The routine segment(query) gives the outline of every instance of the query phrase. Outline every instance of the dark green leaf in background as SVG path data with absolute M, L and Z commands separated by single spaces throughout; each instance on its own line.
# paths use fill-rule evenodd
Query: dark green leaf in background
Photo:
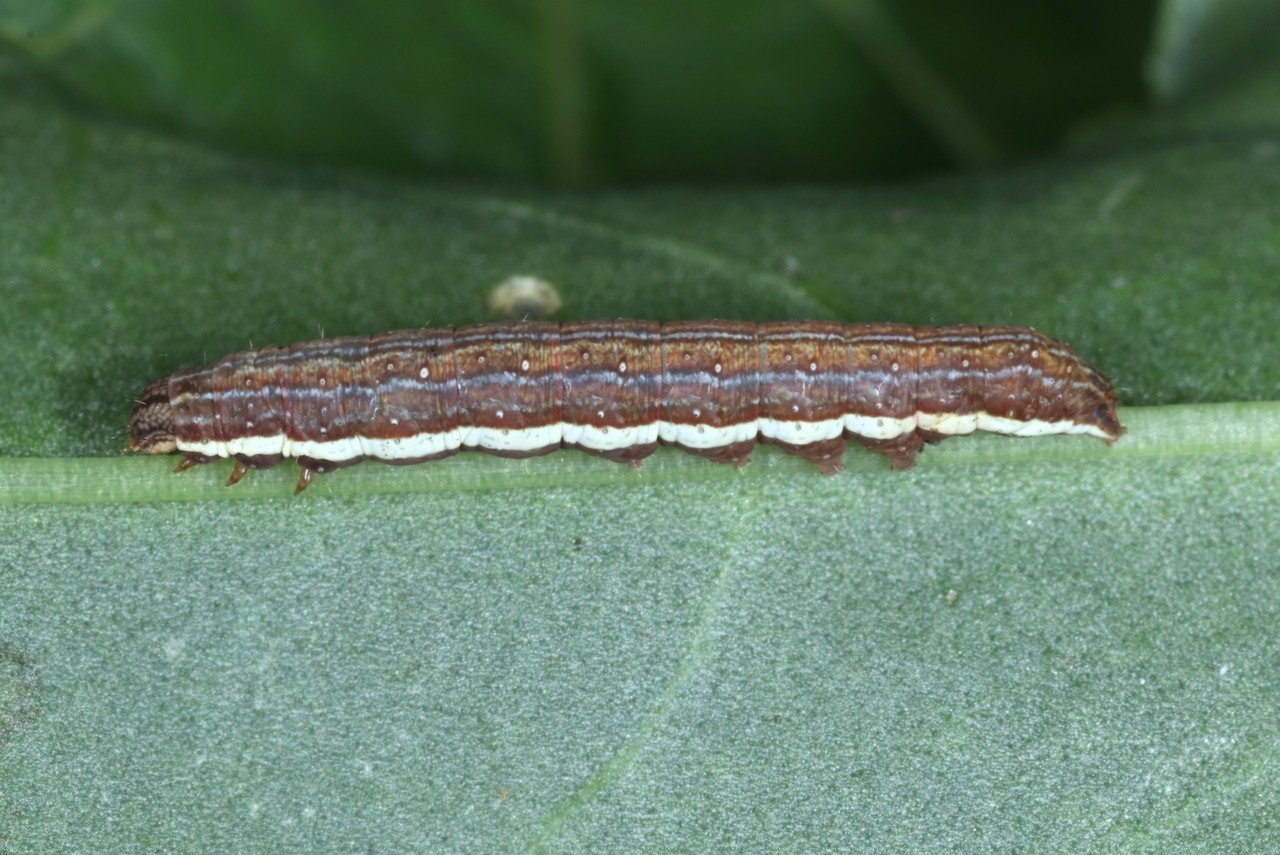
M 0 8 L 0 29 L 11 47 L 94 105 L 257 151 L 353 160 L 450 174 L 516 177 L 572 182 L 791 178 L 813 180 L 904 174 L 951 165 L 982 165 L 1045 148 L 1079 117 L 1106 104 L 1137 104 L 1142 98 L 1142 52 L 1150 31 L 1153 2 L 1081 1 L 1065 6 L 996 0 L 969 3 L 735 0 L 691 3 L 574 2 L 318 3 L 311 0 L 240 0 L 218 3 L 15 0 Z
M 603 6 L 531 6 L 521 27 L 482 4 L 430 8 L 455 17 L 447 39 L 332 9 L 315 21 L 282 4 L 209 8 L 161 3 L 0 9 L 13 58 L 0 65 L 0 745 L 0 852 L 1275 851 L 1280 844 L 1280 634 L 1280 300 L 1280 65 L 1218 60 L 1257 42 L 1253 27 L 1211 25 L 1197 41 L 1193 4 L 1166 3 L 1146 60 L 1122 27 L 1079 20 L 1130 46 L 1114 53 L 1178 109 L 1094 113 L 1059 154 L 996 171 L 872 186 L 708 187 L 586 193 L 394 177 L 232 156 L 66 105 L 68 94 L 248 146 L 299 154 L 280 128 L 312 141 L 300 151 L 378 160 L 407 138 L 394 103 L 432 101 L 360 78 L 307 97 L 268 75 L 210 115 L 236 69 L 351 70 L 321 34 L 335 20 L 387 34 L 384 74 L 484 53 L 492 81 L 438 92 L 512 101 L 516 114 L 477 101 L 459 169 L 555 175 L 559 157 L 527 147 L 556 111 L 526 104 L 546 78 L 605 80 L 562 69 L 510 77 L 530 31 L 605 15 Z M 1085 438 L 962 438 L 928 449 L 910 474 L 856 450 L 835 478 L 765 447 L 742 473 L 664 449 L 637 472 L 570 451 L 527 462 L 466 455 L 419 467 L 362 466 L 332 474 L 294 500 L 290 465 L 224 489 L 225 465 L 172 475 L 173 461 L 120 455 L 131 398 L 153 377 L 254 344 L 486 319 L 489 289 L 515 273 L 555 282 L 565 303 L 558 317 L 795 318 L 1032 324 L 1068 341 L 1116 380 L 1131 434 L 1112 448 Z M 1027 144 L 991 131 L 1001 110 L 965 109 L 971 89 L 901 6 L 803 5 L 833 31 L 891 23 L 955 101 L 928 101 L 941 128 L 966 115 L 1004 156 Z M 606 135 L 585 148 L 579 177 L 652 175 L 633 158 Z M 671 126 L 708 146 L 679 162 L 646 143 L 643 156 L 690 175 L 721 142 L 674 119 Z M 1210 20 L 1269 21 L 1264 3 L 1201 4 Z M 586 65 L 627 60 L 602 34 L 576 43 Z M 775 7 L 776 21 L 749 25 L 782 41 L 798 13 Z M 234 60 L 218 33 L 240 33 L 244 54 Z M 632 22 L 639 47 L 664 33 Z M 389 147 L 377 156 L 359 148 L 365 133 Z M 896 89 L 894 108 L 928 124 Z M 872 62 L 846 41 L 833 53 Z M 333 107 L 331 135 L 313 108 Z M 392 52 L 418 34 L 418 54 Z
M 1169 0 L 1160 5 L 1155 24 L 1153 43 L 1146 62 L 1146 77 L 1153 94 L 1163 102 L 1179 102 L 1233 77 L 1250 76 L 1258 63 L 1274 56 L 1276 34 L 1280 29 L 1280 6 L 1269 0 Z

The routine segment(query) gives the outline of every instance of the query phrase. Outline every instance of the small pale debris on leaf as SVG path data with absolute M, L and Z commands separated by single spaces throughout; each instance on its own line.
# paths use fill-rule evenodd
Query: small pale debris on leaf
M 487 297 L 487 306 L 492 313 L 511 319 L 544 318 L 556 313 L 562 307 L 562 300 L 556 286 L 547 280 L 531 275 L 513 275 L 494 286 Z

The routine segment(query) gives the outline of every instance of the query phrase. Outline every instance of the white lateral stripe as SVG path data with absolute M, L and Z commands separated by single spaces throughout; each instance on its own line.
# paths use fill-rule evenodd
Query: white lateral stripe
M 557 423 L 548 425 L 515 429 L 487 427 L 471 427 L 460 442 L 464 448 L 483 448 L 501 451 L 532 451 L 560 444 L 562 438 L 561 425 Z
M 971 434 L 979 428 L 979 414 L 975 413 L 962 414 L 944 413 L 937 414 L 917 413 L 916 418 L 917 427 L 921 429 L 950 436 Z
M 290 440 L 283 435 L 238 437 L 224 443 L 210 440 L 195 442 L 177 441 L 178 451 L 214 457 L 283 455 L 339 462 L 359 457 L 396 460 L 434 457 L 463 447 L 505 451 L 534 451 L 562 444 L 602 451 L 614 450 L 661 441 L 695 449 L 712 449 L 762 437 L 795 445 L 804 445 L 850 434 L 872 439 L 894 439 L 918 428 L 946 435 L 963 435 L 979 430 L 1014 436 L 1040 436 L 1052 434 L 1085 434 L 1106 440 L 1111 438 L 1097 426 L 1069 421 L 1019 420 L 978 412 L 969 414 L 921 413 L 901 418 L 847 414 L 842 418 L 812 422 L 763 419 L 718 427 L 705 424 L 685 424 L 662 421 L 622 428 L 604 428 L 566 423 L 516 429 L 462 427 L 440 433 L 422 433 L 403 438 L 351 437 L 328 441 Z
M 1040 436 L 1054 434 L 1083 434 L 1106 440 L 1111 440 L 1110 436 L 1095 425 L 1078 423 L 1067 420 L 1052 422 L 1040 420 L 1021 421 L 1003 417 L 989 415 L 985 413 L 978 413 L 978 428 L 982 430 L 1006 435 L 1023 437 Z
M 292 442 L 291 457 L 310 457 L 320 460 L 325 460 L 337 462 L 352 459 L 362 455 L 363 451 L 358 435 L 342 439 L 323 441 L 301 440 Z
M 659 434 L 659 422 L 654 422 L 649 424 L 619 428 L 601 428 L 588 425 L 574 425 L 567 423 L 561 423 L 565 443 L 588 449 L 604 451 L 620 449 L 638 445 L 645 445 L 657 442 Z
M 283 455 L 286 442 L 283 433 L 271 436 L 250 436 L 233 439 L 225 444 L 226 453 L 216 456 L 228 456 L 236 454 L 243 454 L 248 456 L 273 455 Z M 183 444 L 179 443 L 180 449 Z
M 724 447 L 737 442 L 749 441 L 756 439 L 758 432 L 757 422 L 753 420 L 732 425 L 714 427 L 709 425 L 673 423 L 664 421 L 658 423 L 658 436 L 661 441 L 699 450 Z
M 180 452 L 199 454 L 210 457 L 229 457 L 230 453 L 223 444 L 211 441 L 193 442 L 188 442 L 178 439 L 175 445 Z
M 850 433 L 870 439 L 893 439 L 916 429 L 916 416 L 911 416 L 900 418 L 846 414 L 843 419 L 844 429 Z
M 803 445 L 842 436 L 844 431 L 843 418 L 818 421 L 783 421 L 766 418 L 762 418 L 757 421 L 759 434 L 765 438 L 796 445 Z
M 401 438 L 385 438 L 359 437 L 363 455 L 384 460 L 415 459 L 435 456 L 455 451 L 462 446 L 460 430 L 455 429 L 441 433 L 423 433 Z M 313 454 L 309 455 L 320 459 L 329 459 Z

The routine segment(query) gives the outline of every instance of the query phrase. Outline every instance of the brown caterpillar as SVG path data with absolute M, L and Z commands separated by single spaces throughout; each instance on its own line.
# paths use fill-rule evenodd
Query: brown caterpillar
M 212 366 L 179 371 L 146 387 L 129 423 L 130 451 L 185 453 L 179 471 L 222 456 L 236 459 L 228 484 L 237 483 L 249 468 L 265 468 L 295 456 L 301 465 L 299 492 L 318 474 L 370 458 L 397 464 L 417 463 L 472 449 L 509 457 L 530 457 L 568 446 L 637 467 L 661 442 L 713 460 L 743 466 L 757 441 L 769 442 L 817 464 L 825 475 L 839 472 L 847 437 L 888 458 L 895 469 L 909 469 L 923 443 L 980 430 L 1018 436 L 1064 433 L 1089 434 L 1113 443 L 1123 435 L 1110 383 L 1065 345 L 1028 328 L 959 326 L 935 328 L 814 321 L 767 323 L 610 321 L 563 323 L 527 322 L 388 332 L 374 336 L 327 339 L 229 354 Z

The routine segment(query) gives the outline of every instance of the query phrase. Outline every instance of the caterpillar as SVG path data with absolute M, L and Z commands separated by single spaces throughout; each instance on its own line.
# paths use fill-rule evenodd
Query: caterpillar
M 266 468 L 293 457 L 301 464 L 295 494 L 312 483 L 314 476 L 370 458 L 394 464 L 420 463 L 470 449 L 520 459 L 568 447 L 634 466 L 664 443 L 711 460 L 743 467 L 757 442 L 770 443 L 816 464 L 824 475 L 838 473 L 848 438 L 886 457 L 896 470 L 910 469 L 924 443 L 981 430 L 1016 436 L 1083 433 L 1113 443 L 1123 435 L 1111 384 L 1067 345 L 1026 327 L 965 325 L 936 328 L 815 321 L 757 323 L 730 321 L 659 322 L 607 320 L 568 323 L 522 322 L 388 332 L 367 337 L 340 337 L 234 353 L 209 366 L 179 371 L 150 384 L 138 398 L 128 426 L 129 451 L 184 454 L 177 471 L 228 456 L 236 461 L 227 485 L 236 484 L 250 468 Z

